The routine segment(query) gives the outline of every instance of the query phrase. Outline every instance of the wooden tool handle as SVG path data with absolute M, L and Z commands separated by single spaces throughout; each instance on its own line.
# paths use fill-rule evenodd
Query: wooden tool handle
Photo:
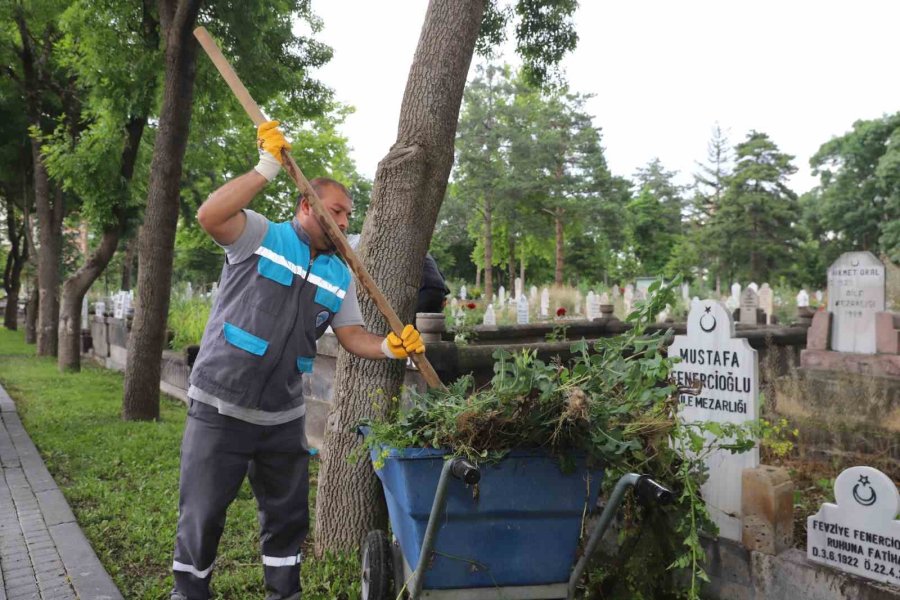
M 323 227 L 326 234 L 346 261 L 356 277 L 358 283 L 372 299 L 394 333 L 399 336 L 404 325 L 347 241 L 345 237 L 288 151 L 282 150 L 282 164 L 301 192 L 307 198 L 312 209 Z M 229 63 L 205 28 L 201 26 L 194 30 L 194 35 L 256 126 L 267 120 Z M 444 387 L 432 366 L 424 354 L 414 354 L 410 356 L 428 385 L 433 388 Z

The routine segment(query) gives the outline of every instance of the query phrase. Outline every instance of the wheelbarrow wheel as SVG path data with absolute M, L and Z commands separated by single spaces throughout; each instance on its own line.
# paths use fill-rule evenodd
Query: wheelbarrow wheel
M 394 600 L 394 579 L 392 554 L 390 541 L 386 533 L 380 530 L 373 530 L 368 533 L 363 544 L 362 563 L 362 600 Z

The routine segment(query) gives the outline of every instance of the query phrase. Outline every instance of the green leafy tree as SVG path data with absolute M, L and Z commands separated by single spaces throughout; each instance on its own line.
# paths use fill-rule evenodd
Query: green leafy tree
M 836 246 L 836 253 L 852 250 L 868 250 L 891 255 L 894 261 L 900 260 L 900 184 L 900 112 L 877 119 L 856 121 L 850 132 L 826 142 L 810 160 L 811 165 L 820 178 L 820 184 L 812 192 L 819 206 L 817 213 L 822 229 L 829 233 L 828 246 Z
M 682 225 L 683 189 L 673 182 L 677 172 L 666 170 L 659 159 L 654 159 L 636 173 L 637 193 L 627 206 L 629 242 L 637 259 L 640 263 L 645 275 L 658 275 L 666 272 L 666 267 L 682 235 Z
M 735 147 L 736 161 L 733 174 L 728 177 L 720 207 L 709 221 L 711 248 L 722 259 L 725 271 L 734 278 L 743 278 L 755 281 L 767 281 L 775 275 L 787 270 L 797 238 L 796 224 L 800 215 L 796 194 L 787 187 L 787 178 L 797 170 L 792 164 L 793 156 L 780 152 L 777 146 L 765 133 L 751 131 L 745 140 Z

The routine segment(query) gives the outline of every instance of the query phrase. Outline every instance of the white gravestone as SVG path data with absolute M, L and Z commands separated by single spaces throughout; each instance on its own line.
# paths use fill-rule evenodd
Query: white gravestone
M 574 310 L 574 314 L 582 314 L 581 305 L 582 301 L 582 297 L 581 293 L 577 291 L 575 295 Z
M 124 292 L 117 292 L 114 298 L 114 306 L 113 317 L 116 319 L 120 319 L 124 318 Z
M 589 321 L 600 317 L 600 314 L 598 298 L 591 289 L 588 294 L 586 300 L 586 317 Z
M 900 520 L 896 519 L 900 504 L 900 494 L 891 479 L 879 470 L 866 466 L 855 466 L 845 470 L 836 478 L 834 486 L 836 504 L 824 503 L 816 514 L 807 517 L 807 557 L 811 561 L 872 580 L 900 586 Z
M 518 299 L 523 295 L 523 282 L 520 277 L 516 277 L 514 281 L 515 298 Z
M 612 297 L 613 299 L 617 299 L 621 294 L 620 292 L 620 288 L 618 284 L 616 284 L 612 286 Z
M 760 308 L 762 308 L 766 316 L 766 324 L 772 324 L 772 316 L 774 313 L 774 299 L 772 290 L 768 283 L 764 283 L 759 290 L 759 302 Z
M 540 315 L 543 317 L 549 317 L 549 308 L 550 302 L 549 291 L 546 287 L 541 291 L 540 302 Z
M 497 302 L 498 306 L 502 309 L 506 302 L 506 292 L 505 287 L 501 285 L 499 288 Z
M 796 304 L 798 308 L 809 307 L 809 295 L 805 289 L 801 289 L 798 293 L 796 297 Z
M 688 283 L 684 282 L 681 287 L 683 301 L 687 304 L 690 300 L 690 287 Z
M 871 252 L 850 252 L 841 255 L 830 267 L 828 273 L 828 310 L 833 314 L 832 337 L 832 349 L 841 352 L 872 354 L 876 353 L 876 313 L 885 310 L 885 267 Z
M 493 304 L 489 304 L 483 316 L 483 325 L 492 327 L 496 325 L 496 317 L 494 311 Z
M 533 301 L 537 299 L 537 297 L 538 291 L 536 286 L 532 285 L 530 288 L 529 293 L 530 301 Z
M 817 290 L 814 295 L 818 304 L 821 305 L 823 301 L 825 296 L 823 291 L 821 290 Z
M 517 324 L 529 324 L 529 305 L 527 297 L 523 294 L 520 294 L 517 301 Z
M 466 300 L 467 298 L 467 287 L 464 285 L 462 285 L 459 290 L 459 296 L 461 300 Z
M 101 317 L 105 316 L 106 304 L 102 301 L 98 301 L 94 306 L 95 316 Z
M 679 416 L 685 422 L 708 421 L 742 423 L 758 419 L 758 362 L 757 353 L 745 338 L 734 338 L 734 323 L 730 313 L 716 300 L 705 300 L 694 305 L 688 315 L 686 335 L 675 336 L 668 356 L 681 358 L 672 370 L 678 387 L 700 386 L 699 394 L 679 393 Z M 713 520 L 718 526 L 723 537 L 737 541 L 741 540 L 742 469 L 759 466 L 759 451 L 755 448 L 747 453 L 733 454 L 726 451 L 716 451 L 708 458 L 709 478 L 701 489 Z
M 757 322 L 757 310 L 759 306 L 759 300 L 758 296 L 752 287 L 748 286 L 741 294 L 740 305 L 740 323 L 743 324 L 755 325 Z
M 736 301 L 734 302 L 739 303 L 740 295 L 742 289 L 740 283 L 734 282 L 731 287 L 731 297 Z
M 610 295 L 605 292 L 599 295 L 599 299 L 598 301 L 601 306 L 604 305 L 609 305 L 611 304 Z
M 755 282 L 751 282 L 747 287 L 751 289 L 756 293 L 758 293 L 759 289 L 759 287 Z

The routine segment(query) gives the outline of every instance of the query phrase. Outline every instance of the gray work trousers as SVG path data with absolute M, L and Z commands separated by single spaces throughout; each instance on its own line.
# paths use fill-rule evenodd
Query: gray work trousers
M 267 600 L 300 600 L 300 552 L 309 528 L 308 497 L 309 480 L 308 471 L 309 452 L 304 429 L 306 420 L 302 418 L 281 425 L 260 426 L 219 414 L 216 408 L 191 399 L 181 452 L 179 515 L 173 565 L 175 588 L 172 597 L 190 600 L 207 600 L 210 596 L 210 582 L 218 545 L 225 523 L 226 510 L 236 496 L 247 473 L 259 508 L 259 520 Z

